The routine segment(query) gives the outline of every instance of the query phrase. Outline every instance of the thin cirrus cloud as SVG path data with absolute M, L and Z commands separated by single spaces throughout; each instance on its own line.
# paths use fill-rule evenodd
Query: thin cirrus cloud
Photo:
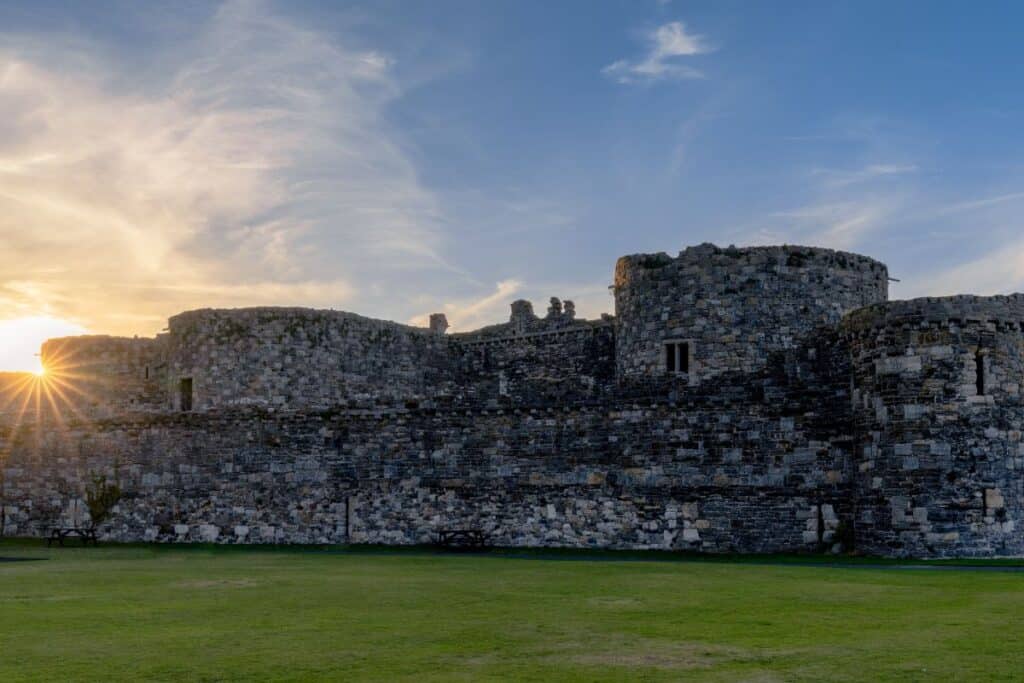
M 895 215 L 899 205 L 890 196 L 855 199 L 831 199 L 785 211 L 775 212 L 769 215 L 769 225 L 759 226 L 756 230 L 742 233 L 742 241 L 759 244 L 796 243 L 845 250 L 857 248 L 870 235 L 885 226 L 887 221 Z
M 917 165 L 909 164 L 886 163 L 884 164 L 870 164 L 861 168 L 852 170 L 816 169 L 813 174 L 823 180 L 826 185 L 835 188 L 871 182 L 908 174 L 915 173 L 918 169 Z
M 702 36 L 688 33 L 684 22 L 673 21 L 658 27 L 645 36 L 648 46 L 647 52 L 639 58 L 618 60 L 601 69 L 603 74 L 621 84 L 650 83 L 669 80 L 697 79 L 705 77 L 703 72 L 688 64 L 680 63 L 681 58 L 696 56 L 711 51 L 709 47 Z
M 980 295 L 1006 294 L 1024 291 L 1024 240 L 1001 245 L 977 258 L 950 267 L 937 272 L 923 273 L 914 281 L 907 284 L 903 293 L 906 297 L 927 296 L 942 296 L 968 293 Z
M 609 311 L 614 306 L 607 284 L 603 282 L 538 282 L 527 286 L 520 280 L 510 279 L 497 282 L 493 291 L 483 296 L 452 301 L 444 304 L 441 309 L 446 315 L 453 332 L 463 332 L 477 329 L 484 326 L 509 320 L 510 304 L 514 298 L 523 298 L 532 302 L 536 315 L 544 316 L 552 293 L 574 302 L 579 317 L 591 319 L 596 318 Z M 409 325 L 427 326 L 430 314 L 424 313 L 409 319 Z
M 328 306 L 349 302 L 357 291 L 353 283 L 377 261 L 398 268 L 445 267 L 438 254 L 440 216 L 435 197 L 423 187 L 396 134 L 383 122 L 382 109 L 401 93 L 388 55 L 350 48 L 275 14 L 265 3 L 234 0 L 221 6 L 186 45 L 145 65 L 147 87 L 136 86 L 130 66 L 78 41 L 62 43 L 58 36 L 0 34 L 0 244 L 0 319 L 44 314 L 74 320 L 92 329 L 115 333 L 150 333 L 159 329 L 167 315 L 197 305 L 237 306 L 268 302 Z
M 454 331 L 464 331 L 473 329 L 500 319 L 501 311 L 506 308 L 512 297 L 522 290 L 523 284 L 520 280 L 502 280 L 496 284 L 494 291 L 481 297 L 449 302 L 443 305 L 443 311 Z M 409 321 L 412 325 L 424 326 L 428 325 L 429 315 L 425 313 L 415 317 Z

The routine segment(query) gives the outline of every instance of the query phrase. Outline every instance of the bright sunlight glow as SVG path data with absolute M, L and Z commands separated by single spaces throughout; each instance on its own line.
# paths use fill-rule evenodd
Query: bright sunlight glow
M 42 377 L 45 371 L 38 356 L 41 345 L 46 339 L 83 334 L 87 331 L 81 326 L 65 320 L 42 316 L 0 320 L 0 371 L 13 371 L 30 372 Z

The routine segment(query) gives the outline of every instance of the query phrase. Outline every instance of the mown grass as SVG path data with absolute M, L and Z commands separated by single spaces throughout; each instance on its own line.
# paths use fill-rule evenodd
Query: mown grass
M 807 563 L 812 558 L 755 558 L 749 561 L 698 561 L 646 554 L 500 553 L 478 556 L 405 551 L 291 549 L 287 550 L 117 546 L 49 550 L 37 543 L 0 543 L 0 558 L 42 557 L 44 562 L 0 562 L 0 680 L 194 680 L 446 680 L 710 680 L 714 681 L 1019 680 L 1024 670 L 1024 573 L 819 566 L 759 564 L 767 560 Z

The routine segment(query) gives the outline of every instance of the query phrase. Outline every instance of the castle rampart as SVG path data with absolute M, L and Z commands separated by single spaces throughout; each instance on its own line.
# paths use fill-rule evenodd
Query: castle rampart
M 720 248 L 701 244 L 673 258 L 664 254 L 624 256 L 615 271 L 615 316 L 580 320 L 571 302 L 554 298 L 540 315 L 529 301 L 513 302 L 508 323 L 448 335 L 446 317 L 435 313 L 425 329 L 340 312 L 290 308 L 191 311 L 171 318 L 167 333 L 149 340 L 89 337 L 50 341 L 43 349 L 47 379 L 0 378 L 7 406 L 46 405 L 50 390 L 60 389 L 54 410 L 0 412 L 4 534 L 36 535 L 81 507 L 82 491 L 97 473 L 117 481 L 125 494 L 101 532 L 116 540 L 399 544 L 433 542 L 445 528 L 478 528 L 498 545 L 681 549 L 711 552 L 780 552 L 848 548 L 889 556 L 1022 555 L 1024 457 L 1024 295 L 887 301 L 886 266 L 860 255 L 802 247 Z
M 421 398 L 437 393 L 452 370 L 445 338 L 434 331 L 369 318 L 345 312 L 292 308 L 254 308 L 233 310 L 204 309 L 176 315 L 169 320 L 169 372 L 173 407 L 200 410 L 229 406 L 252 405 L 294 409 L 328 407 L 347 400 L 376 399 L 396 401 Z
M 741 398 L 693 397 L 683 404 L 666 402 L 617 408 L 573 404 L 545 409 L 434 409 L 390 407 L 312 412 L 271 413 L 252 409 L 157 415 L 73 425 L 59 438 L 48 428 L 35 426 L 7 435 L 14 456 L 7 462 L 8 534 L 37 535 L 68 510 L 68 494 L 82 490 L 90 475 L 103 473 L 131 493 L 105 528 L 107 538 L 123 540 L 326 543 L 430 543 L 445 528 L 481 528 L 499 545 L 677 549 L 761 552 L 817 548 L 834 542 L 841 515 L 849 516 L 844 447 L 824 441 L 815 421 L 766 406 L 723 421 L 723 409 L 740 409 Z
M 148 338 L 127 338 L 97 335 L 50 339 L 42 345 L 40 357 L 51 378 L 47 385 L 49 392 L 45 399 L 61 410 L 75 412 L 80 416 L 109 417 L 129 411 L 144 410 L 163 410 L 167 408 L 167 374 L 166 337 Z

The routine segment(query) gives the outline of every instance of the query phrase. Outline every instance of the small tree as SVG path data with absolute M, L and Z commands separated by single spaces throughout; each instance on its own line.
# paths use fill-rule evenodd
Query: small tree
M 92 527 L 96 528 L 106 520 L 110 515 L 114 506 L 118 503 L 123 493 L 117 483 L 110 483 L 104 474 L 91 475 L 91 480 L 86 486 L 86 503 L 90 513 Z

